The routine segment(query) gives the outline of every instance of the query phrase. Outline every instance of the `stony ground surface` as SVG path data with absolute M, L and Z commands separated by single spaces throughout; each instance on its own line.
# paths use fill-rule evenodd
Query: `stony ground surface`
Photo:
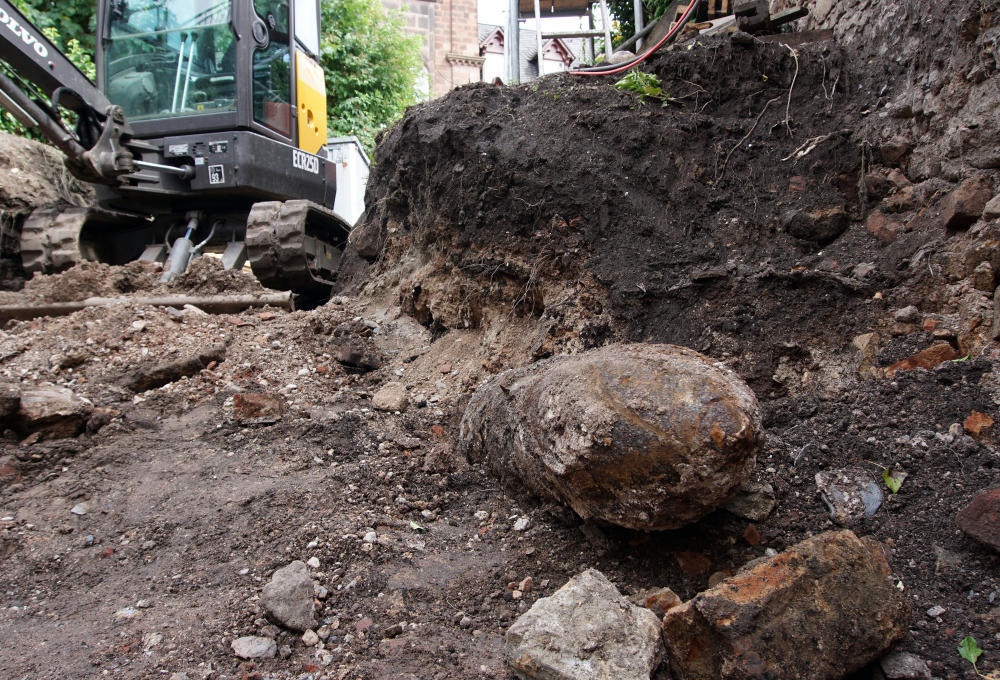
M 798 47 L 714 39 L 651 61 L 672 101 L 645 100 L 612 88 L 613 79 L 576 80 L 564 75 L 519 88 L 471 86 L 413 110 L 382 139 L 368 194 L 370 209 L 353 239 L 339 295 L 312 311 L 254 310 L 228 316 L 126 305 L 8 324 L 0 332 L 0 382 L 15 386 L 62 385 L 90 402 L 91 418 L 79 436 L 51 439 L 6 420 L 0 453 L 0 676 L 15 678 L 387 678 L 510 678 L 502 656 L 504 633 L 520 613 L 585 569 L 598 568 L 624 595 L 667 585 L 686 600 L 750 560 L 838 526 L 818 492 L 817 473 L 839 472 L 874 483 L 885 499 L 871 516 L 841 520 L 856 533 L 881 541 L 914 617 L 900 648 L 924 658 L 938 678 L 975 678 L 955 647 L 968 634 L 984 649 L 980 671 L 1000 669 L 1000 588 L 996 553 L 959 532 L 954 517 L 979 491 L 998 485 L 998 450 L 992 428 L 975 428 L 976 412 L 996 419 L 1000 387 L 993 328 L 1000 217 L 995 111 L 999 103 L 996 2 L 819 2 L 811 28 L 836 20 L 837 40 Z M 474 386 L 505 368 L 614 341 L 674 342 L 722 360 L 752 386 L 760 402 L 767 439 L 753 478 L 774 499 L 773 510 L 719 510 L 687 528 L 650 534 L 583 524 L 569 511 L 537 500 L 453 453 L 459 420 Z M 3 295 L 0 304 L 157 292 L 256 292 L 257 283 L 205 260 L 169 290 L 144 266 L 85 265 Z M 317 584 L 318 643 L 267 621 L 259 597 L 274 571 L 295 560 L 306 561 Z M 250 661 L 235 657 L 231 641 L 251 634 L 276 639 L 277 657 Z M 137 380 L 162 364 L 189 366 L 161 387 L 136 392 Z M 404 385 L 408 406 L 380 411 L 374 398 L 389 381 Z M 936 360 L 914 370 L 893 369 L 896 363 L 941 343 Z M 907 474 L 896 494 L 884 487 L 885 471 Z M 32 205 L 19 197 L 4 204 L 14 220 Z M 221 346 L 213 362 L 183 362 Z M 56 190 L 38 200 L 71 202 Z

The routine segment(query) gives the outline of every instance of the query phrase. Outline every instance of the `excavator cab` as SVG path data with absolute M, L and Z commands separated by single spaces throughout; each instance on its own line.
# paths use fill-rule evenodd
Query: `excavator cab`
M 287 143 L 314 154 L 326 143 L 325 84 L 317 60 L 319 52 L 319 5 L 317 0 L 101 0 L 98 9 L 99 38 L 96 59 L 99 87 L 113 103 L 120 105 L 139 137 L 219 130 L 248 129 Z

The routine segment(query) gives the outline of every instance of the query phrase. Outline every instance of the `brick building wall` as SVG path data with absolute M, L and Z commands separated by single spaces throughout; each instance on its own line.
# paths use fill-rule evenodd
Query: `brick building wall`
M 424 37 L 423 58 L 429 81 L 429 93 L 431 97 L 439 96 L 463 84 L 479 81 L 483 59 L 479 54 L 477 23 L 477 0 L 382 0 L 389 10 L 402 10 L 408 31 Z

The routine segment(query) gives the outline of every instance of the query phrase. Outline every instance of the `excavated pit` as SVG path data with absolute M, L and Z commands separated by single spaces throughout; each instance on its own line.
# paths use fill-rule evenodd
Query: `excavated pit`
M 914 619 L 900 648 L 927 660 L 935 678 L 974 677 L 955 647 L 969 633 L 984 650 L 980 671 L 998 667 L 996 553 L 960 533 L 953 518 L 979 491 L 997 485 L 996 434 L 975 413 L 996 418 L 1000 390 L 992 332 L 1000 221 L 973 206 L 982 187 L 1000 192 L 998 2 L 817 1 L 807 27 L 833 29 L 834 39 L 794 47 L 750 40 L 708 39 L 652 58 L 667 103 L 614 89 L 615 77 L 552 76 L 518 88 L 474 84 L 412 109 L 379 142 L 364 215 L 345 255 L 341 295 L 312 312 L 253 311 L 220 316 L 127 306 L 9 324 L 0 335 L 0 376 L 6 384 L 66 386 L 93 403 L 95 418 L 78 438 L 37 441 L 8 432 L 0 443 L 0 519 L 0 585 L 10 602 L 0 612 L 0 675 L 63 678 L 199 675 L 210 663 L 217 677 L 512 678 L 502 659 L 503 633 L 527 607 L 588 567 L 601 570 L 625 595 L 667 585 L 686 600 L 752 559 L 836 527 L 818 491 L 816 473 L 858 469 L 880 485 L 884 470 L 908 474 L 874 514 L 849 523 L 855 534 L 880 541 Z M 741 511 L 718 510 L 685 529 L 650 534 L 582 525 L 567 509 L 535 499 L 454 453 L 462 409 L 477 384 L 504 369 L 617 341 L 681 344 L 723 362 L 751 385 L 760 403 L 767 438 Z M 329 591 L 316 613 L 329 627 L 324 656 L 295 636 L 269 628 L 257 596 L 276 568 L 315 556 L 314 578 Z M 158 291 L 151 271 L 90 265 L 34 282 L 8 300 Z M 147 393 L 122 389 L 121 376 L 161 360 L 180 362 L 219 342 L 226 359 Z M 169 291 L 253 291 L 252 281 L 204 266 Z M 234 637 L 274 634 L 289 656 L 245 662 L 232 656 Z M 941 343 L 957 361 L 886 375 L 889 366 Z M 399 413 L 374 409 L 372 398 L 388 381 L 404 385 L 411 405 Z M 240 410 L 247 403 L 267 406 L 267 419 Z M 530 575 L 533 588 L 512 593 Z

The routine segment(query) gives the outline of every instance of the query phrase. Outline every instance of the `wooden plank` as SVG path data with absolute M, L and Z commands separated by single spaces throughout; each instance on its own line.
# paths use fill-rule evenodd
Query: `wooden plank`
M 560 39 L 571 38 L 604 37 L 605 33 L 603 30 L 580 30 L 578 31 L 560 32 L 542 33 L 542 39 Z

